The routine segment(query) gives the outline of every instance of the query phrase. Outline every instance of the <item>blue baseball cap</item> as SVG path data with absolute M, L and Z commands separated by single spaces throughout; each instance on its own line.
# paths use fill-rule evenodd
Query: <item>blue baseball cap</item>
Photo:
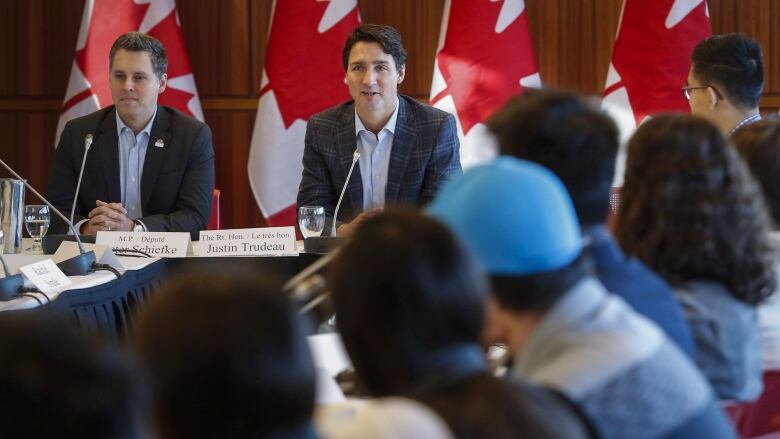
M 582 251 L 582 241 L 579 225 L 573 205 L 566 189 L 557 176 L 547 169 L 532 162 L 504 156 L 488 164 L 473 167 L 447 183 L 427 209 L 428 213 L 446 224 L 465 243 L 490 274 L 499 275 L 527 275 L 562 268 L 572 262 Z

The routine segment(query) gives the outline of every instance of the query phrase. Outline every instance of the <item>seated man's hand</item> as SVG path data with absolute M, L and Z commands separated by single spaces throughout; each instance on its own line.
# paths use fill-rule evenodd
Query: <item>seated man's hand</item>
M 349 223 L 345 223 L 340 225 L 337 229 L 337 237 L 346 237 L 350 236 L 359 225 L 366 220 L 382 212 L 382 209 L 376 208 L 361 213 Z
M 97 200 L 96 203 L 96 208 L 89 212 L 88 216 L 89 221 L 82 226 L 81 233 L 87 235 L 93 235 L 100 231 L 132 231 L 133 225 L 133 221 L 126 216 L 127 212 L 121 203 L 107 203 Z

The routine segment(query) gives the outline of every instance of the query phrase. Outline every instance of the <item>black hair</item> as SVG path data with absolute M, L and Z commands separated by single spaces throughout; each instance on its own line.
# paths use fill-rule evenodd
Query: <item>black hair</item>
M 780 120 L 776 119 L 768 120 L 767 119 L 743 127 L 735 132 L 731 139 L 738 151 L 745 161 L 762 188 L 764 196 L 776 229 L 780 228 L 780 181 L 778 177 L 780 173 Z
M 163 45 L 158 39 L 143 33 L 137 32 L 129 32 L 122 35 L 115 40 L 110 50 L 109 57 L 109 68 L 112 68 L 115 55 L 119 50 L 123 50 L 131 52 L 147 52 L 150 57 L 153 70 L 159 80 L 167 71 L 168 63 L 167 53 Z
M 176 437 L 265 437 L 276 434 L 282 436 L 309 429 L 314 406 L 315 376 L 314 368 L 302 326 L 294 309 L 275 283 L 246 273 L 236 273 L 228 269 L 220 269 L 208 274 L 189 275 L 173 281 L 151 301 L 140 317 L 133 344 L 149 367 L 156 402 L 155 415 L 157 427 L 163 436 L 169 434 Z
M 142 437 L 146 426 L 149 398 L 147 383 L 135 362 L 115 346 L 78 332 L 70 321 L 53 316 L 44 310 L 0 313 L 0 372 L 3 382 L 0 386 L 0 437 L 43 437 L 74 438 L 95 437 L 118 439 Z
M 764 84 L 763 54 L 760 44 L 755 40 L 742 33 L 731 33 L 712 36 L 702 41 L 695 47 L 691 57 L 693 75 L 704 85 L 709 85 L 724 93 L 726 98 L 735 106 L 747 109 L 758 108 Z
M 584 225 L 600 224 L 606 221 L 618 147 L 618 130 L 612 119 L 593 103 L 573 93 L 548 90 L 531 90 L 512 99 L 488 120 L 488 127 L 497 139 L 501 153 L 536 162 L 548 168 L 560 178 L 570 194 L 580 223 Z
M 446 384 L 432 391 L 424 390 L 411 396 L 432 408 L 448 425 L 456 438 L 475 438 L 488 439 L 511 438 L 565 438 L 569 439 L 591 437 L 587 432 L 584 423 L 585 417 L 579 415 L 579 410 L 564 397 L 549 390 L 526 383 L 521 380 L 509 380 L 495 377 L 486 373 L 470 377 L 455 383 Z
M 562 268 L 526 275 L 490 275 L 493 296 L 502 307 L 518 313 L 531 312 L 543 312 L 548 310 L 568 291 L 581 280 L 592 273 L 592 263 L 586 255 L 580 254 L 575 260 Z
M 391 26 L 372 24 L 364 24 L 354 29 L 347 39 L 342 52 L 344 70 L 348 69 L 349 57 L 352 47 L 359 42 L 374 42 L 379 44 L 385 53 L 389 54 L 393 57 L 397 70 L 402 68 L 406 65 L 407 54 L 402 42 L 401 37 L 397 30 Z
M 479 344 L 484 321 L 484 301 L 486 294 L 486 278 L 449 230 L 436 221 L 419 213 L 405 212 L 385 212 L 362 223 L 330 267 L 329 278 L 338 327 L 355 368 L 358 379 L 368 393 L 378 396 L 402 394 L 436 373 L 425 360 L 427 354 L 465 344 Z

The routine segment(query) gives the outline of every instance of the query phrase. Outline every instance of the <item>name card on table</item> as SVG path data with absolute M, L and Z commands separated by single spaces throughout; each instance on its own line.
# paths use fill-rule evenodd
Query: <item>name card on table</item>
M 190 238 L 190 234 L 186 232 L 119 232 L 97 231 L 96 243 L 110 247 L 116 253 L 120 255 L 125 254 L 139 256 L 143 256 L 142 252 L 154 257 L 180 258 L 187 256 L 187 250 Z
M 45 259 L 45 260 L 24 266 L 20 267 L 22 274 L 35 285 L 36 288 L 45 293 L 57 288 L 69 285 L 73 282 L 56 266 L 52 259 Z
M 279 227 L 206 231 L 200 231 L 199 256 L 242 256 L 246 255 L 267 256 L 298 255 L 295 245 L 295 232 L 294 227 Z

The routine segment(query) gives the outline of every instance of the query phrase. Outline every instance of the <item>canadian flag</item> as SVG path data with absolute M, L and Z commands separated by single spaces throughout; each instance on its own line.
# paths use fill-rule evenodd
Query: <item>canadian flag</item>
M 462 166 L 467 167 L 492 159 L 496 154 L 496 145 L 483 122 L 512 96 L 522 92 L 526 88 L 540 88 L 541 82 L 538 71 L 523 0 L 446 0 L 444 10 L 430 96 L 431 104 L 456 116 L 461 147 L 460 151 Z
M 702 40 L 711 35 L 708 8 L 705 0 L 625 0 L 618 29 L 604 92 L 603 106 L 616 120 L 620 128 L 622 144 L 644 119 L 659 112 L 670 111 L 689 112 L 689 107 L 682 94 L 681 87 L 685 85 L 690 67 L 690 56 L 695 46 Z M 625 153 L 620 151 L 616 174 L 616 185 L 622 184 Z
M 248 166 L 249 181 L 260 209 L 270 226 L 295 225 L 297 193 L 302 174 L 302 162 L 305 132 L 308 118 L 321 111 L 349 99 L 349 93 L 344 84 L 345 73 L 341 63 L 342 51 L 346 38 L 360 22 L 357 0 L 280 0 L 274 2 L 257 114 L 252 137 Z
M 66 122 L 70 120 L 93 112 L 112 103 L 108 81 L 109 77 L 109 51 L 116 38 L 129 31 L 139 31 L 155 37 L 162 42 L 168 55 L 167 88 L 159 97 L 160 104 L 171 106 L 200 120 L 204 120 L 175 5 L 175 0 L 86 0 L 77 42 L 75 57 L 68 84 L 61 115 L 58 124 L 55 145 Z

